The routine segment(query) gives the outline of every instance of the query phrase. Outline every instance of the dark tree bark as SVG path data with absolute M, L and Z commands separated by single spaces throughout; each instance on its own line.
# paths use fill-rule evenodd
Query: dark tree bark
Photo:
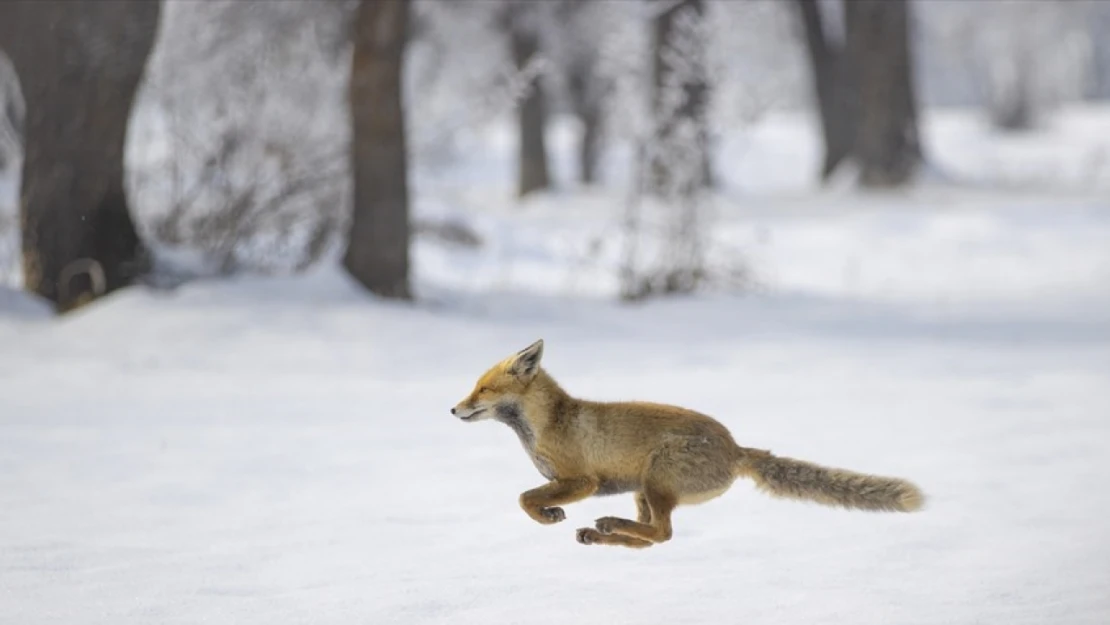
M 813 87 L 820 119 L 825 149 L 825 154 L 821 172 L 822 180 L 827 181 L 839 164 L 851 155 L 857 128 L 859 111 L 857 79 L 852 65 L 848 60 L 843 46 L 830 39 L 817 0 L 796 0 L 804 30 L 807 50 L 810 59 Z
M 1017 132 L 1030 130 L 1034 127 L 1038 114 L 1032 82 L 1033 65 L 1039 52 L 1034 49 L 1021 47 L 1012 51 L 1012 74 L 1004 76 L 1010 80 L 1000 80 L 1003 76 L 991 75 L 992 65 L 989 59 L 984 65 L 984 75 L 982 79 L 990 121 L 998 129 L 1010 132 Z
M 593 63 L 582 59 L 570 67 L 568 79 L 568 89 L 572 107 L 582 126 L 582 132 L 579 139 L 578 157 L 579 167 L 578 177 L 580 182 L 588 185 L 597 182 L 598 159 L 603 129 L 603 111 L 601 97 L 591 91 L 597 88 Z
M 697 166 L 700 172 L 697 180 L 689 181 L 693 186 L 709 186 L 712 182 L 711 166 L 708 147 L 707 114 L 709 98 L 709 89 L 704 77 L 705 63 L 704 41 L 701 37 L 679 42 L 681 34 L 676 27 L 677 17 L 684 13 L 704 19 L 704 0 L 681 0 L 656 16 L 653 26 L 653 87 L 652 104 L 656 128 L 656 153 L 652 155 L 650 188 L 657 193 L 675 184 L 676 173 L 671 168 L 683 160 L 675 154 L 677 137 L 675 131 L 679 125 L 688 122 L 694 126 L 697 139 Z M 693 71 L 685 71 L 673 66 L 671 59 L 679 49 L 680 45 L 684 63 Z M 679 91 L 677 104 L 668 98 L 668 91 Z M 685 196 L 691 189 L 677 191 Z
M 531 193 L 549 188 L 550 182 L 545 134 L 547 123 L 547 103 L 541 75 L 537 75 L 528 85 L 529 91 L 518 108 L 519 140 L 518 175 L 518 196 L 522 197 Z M 509 33 L 511 53 L 517 71 L 523 70 L 540 51 L 540 34 L 536 18 L 537 7 L 528 3 L 510 1 L 506 8 L 506 23 Z
M 852 0 L 845 3 L 848 55 L 859 71 L 860 121 L 853 152 L 860 169 L 860 183 L 867 187 L 891 187 L 910 182 L 922 162 L 913 79 L 913 71 L 908 39 L 909 19 L 907 0 Z
M 844 0 L 845 44 L 840 46 L 830 40 L 816 0 L 795 0 L 805 33 L 825 146 L 822 180 L 828 180 L 840 163 L 850 159 L 859 166 L 861 186 L 870 187 L 888 187 L 901 185 L 911 180 L 922 162 L 908 33 L 909 14 L 906 0 Z
M 0 45 L 10 58 L 19 80 L 26 105 L 24 125 L 24 160 L 21 179 L 21 208 L 23 261 L 26 287 L 53 302 L 63 311 L 102 294 L 126 286 L 147 268 L 147 255 L 134 227 L 124 187 L 124 146 L 133 102 L 156 36 L 160 13 L 160 1 L 130 2 L 123 0 L 59 0 L 13 1 L 0 2 Z
M 610 87 L 598 71 L 598 42 L 589 39 L 594 31 L 587 22 L 590 18 L 588 10 L 595 0 L 564 0 L 559 6 L 559 14 L 562 21 L 562 35 L 566 49 L 566 83 L 571 109 L 582 125 L 578 148 L 578 180 L 586 186 L 598 181 L 598 161 L 604 130 L 604 102 Z
M 410 0 L 361 0 L 354 24 L 354 51 L 349 90 L 349 97 L 352 120 L 352 163 L 354 182 L 354 206 L 347 248 L 343 262 L 350 274 L 372 292 L 385 297 L 407 299 L 411 297 L 409 278 L 409 248 L 410 234 L 406 138 L 402 99 L 403 60 L 410 10 Z
M 1008 85 L 1005 89 L 1000 86 L 988 87 L 988 105 L 990 117 L 992 124 L 999 129 L 1012 132 L 1029 130 L 1033 128 L 1036 115 L 1028 68 L 1019 63 L 1016 67 L 1017 74 L 1012 85 Z

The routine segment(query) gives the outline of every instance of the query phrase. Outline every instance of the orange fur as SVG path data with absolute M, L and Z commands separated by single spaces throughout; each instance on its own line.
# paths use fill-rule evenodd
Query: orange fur
M 577 539 L 584 544 L 608 544 L 639 548 L 668 540 L 672 537 L 671 514 L 676 506 L 701 504 L 722 495 L 738 477 L 752 478 L 760 489 L 773 495 L 856 509 L 910 511 L 920 509 L 924 498 L 915 485 L 897 478 L 877 477 L 774 456 L 769 451 L 740 447 L 723 424 L 703 414 L 676 406 L 644 402 L 594 402 L 571 397 L 540 366 L 544 346 L 542 340 L 499 362 L 479 378 L 472 392 L 451 410 L 463 421 L 498 420 L 514 429 L 534 465 L 549 482 L 520 495 L 520 506 L 535 521 L 549 525 L 564 520 L 563 505 L 601 494 L 636 493 L 637 521 L 613 517 L 598 518 L 594 528 L 578 529 Z

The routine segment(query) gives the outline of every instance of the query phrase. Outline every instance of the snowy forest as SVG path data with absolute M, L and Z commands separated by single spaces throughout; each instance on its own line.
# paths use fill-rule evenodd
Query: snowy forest
M 1110 3 L 1102 0 L 6 0 L 0 3 L 0 510 L 0 623 L 260 622 L 487 623 L 1109 623 L 1110 496 L 1096 485 L 1110 467 L 1102 448 L 1110 429 Z M 636 513 L 632 497 L 597 497 L 565 506 L 570 522 L 541 527 L 522 513 L 516 497 L 544 482 L 512 431 L 496 424 L 464 425 L 447 412 L 492 364 L 544 338 L 544 367 L 577 397 L 676 404 L 719 418 L 742 445 L 868 472 L 911 477 L 929 496 L 922 512 L 890 517 L 769 499 L 746 483 L 713 502 L 676 511 L 674 540 L 642 551 L 576 546 L 572 530 L 599 515 Z
M 339 0 L 266 2 L 11 3 L 3 16 L 6 61 L 0 67 L 1 275 L 64 311 L 135 282 L 163 285 L 209 276 L 302 272 L 335 258 L 369 291 L 386 297 L 413 298 L 413 245 L 481 246 L 468 202 L 455 196 L 465 175 L 482 176 L 498 205 L 548 203 L 597 190 L 607 195 L 598 217 L 616 223 L 565 254 L 610 274 L 625 299 L 727 285 L 753 278 L 740 249 L 720 249 L 713 237 L 715 205 L 740 205 L 767 180 L 748 181 L 736 162 L 777 112 L 803 112 L 819 130 L 820 163 L 794 162 L 789 191 L 830 180 L 863 188 L 898 188 L 931 179 L 1019 173 L 960 171 L 921 141 L 922 109 L 961 106 L 1000 132 L 1029 132 L 1070 104 L 1100 102 L 1110 95 L 1110 46 L 1103 36 L 1110 12 L 1103 2 L 792 2 L 550 0 L 542 2 L 418 0 L 399 4 Z M 1078 158 L 1087 186 L 1105 181 L 1101 150 Z M 71 89 L 54 78 L 63 70 L 83 76 Z M 513 143 L 512 153 L 495 154 L 490 141 Z M 60 29 L 73 34 L 54 41 L 40 29 Z

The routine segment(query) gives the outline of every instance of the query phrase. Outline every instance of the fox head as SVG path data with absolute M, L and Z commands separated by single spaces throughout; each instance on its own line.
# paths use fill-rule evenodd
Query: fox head
M 498 406 L 507 406 L 517 402 L 527 391 L 529 386 L 538 374 L 543 351 L 543 343 L 542 339 L 496 364 L 480 377 L 471 393 L 451 409 L 451 413 L 464 421 L 475 421 L 493 417 Z

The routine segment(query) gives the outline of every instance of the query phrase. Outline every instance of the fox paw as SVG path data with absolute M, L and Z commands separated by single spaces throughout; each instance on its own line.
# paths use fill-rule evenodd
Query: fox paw
M 546 508 L 541 508 L 540 511 L 541 523 L 548 524 L 553 524 L 565 520 L 566 516 L 564 510 L 560 507 L 550 507 Z
M 609 516 L 598 518 L 595 522 L 595 526 L 598 532 L 602 534 L 612 534 L 618 527 L 627 522 L 623 519 Z
M 582 544 L 589 545 L 602 541 L 602 534 L 592 528 L 579 528 L 576 533 L 576 541 Z

